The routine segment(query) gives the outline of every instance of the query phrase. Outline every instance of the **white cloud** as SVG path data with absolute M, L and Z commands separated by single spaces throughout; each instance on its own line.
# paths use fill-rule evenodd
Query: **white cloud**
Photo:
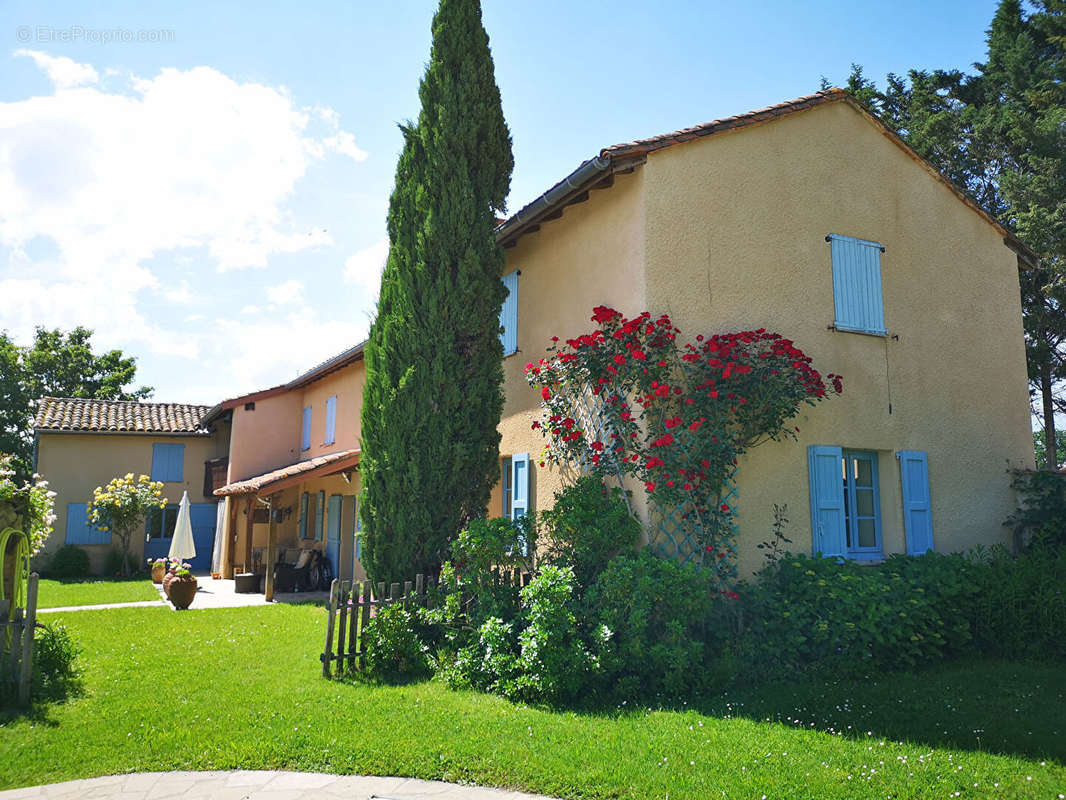
M 368 296 L 376 299 L 380 288 L 381 276 L 388 256 L 389 242 L 387 238 L 378 241 L 373 244 L 354 253 L 345 261 L 344 270 L 344 279 L 346 283 L 353 284 L 361 288 Z
M 267 299 L 274 306 L 290 307 L 294 305 L 304 305 L 305 301 L 303 283 L 294 279 L 266 288 Z
M 94 84 L 98 82 L 99 76 L 96 70 L 90 65 L 78 63 L 67 57 L 59 57 L 51 56 L 43 52 L 25 49 L 15 50 L 14 56 L 30 57 L 48 76 L 57 88 L 62 89 L 89 84 Z
M 16 51 L 34 62 L 54 83 L 53 93 L 0 104 L 0 242 L 14 257 L 0 267 L 0 327 L 24 341 L 36 325 L 71 327 L 79 323 L 96 330 L 98 345 L 119 346 L 136 353 L 204 359 L 210 354 L 219 331 L 190 329 L 176 321 L 169 327 L 141 305 L 145 289 L 172 304 L 190 304 L 202 300 L 185 281 L 172 286 L 161 265 L 193 260 L 201 272 L 265 267 L 273 256 L 332 245 L 323 225 L 295 224 L 291 205 L 297 184 L 313 164 L 333 156 L 363 161 L 367 156 L 331 108 L 301 108 L 285 88 L 239 82 L 210 67 L 162 70 L 153 77 L 112 76 L 105 87 L 93 66 L 35 51 Z M 226 344 L 235 362 L 257 362 L 264 338 L 286 347 L 293 338 L 280 335 L 284 322 L 243 319 L 238 340 Z M 301 284 L 288 281 L 275 286 L 279 306 L 291 301 L 305 308 Z M 42 236 L 54 243 L 46 260 L 32 260 L 27 245 Z M 315 321 L 322 335 L 351 331 L 342 326 L 334 332 Z M 300 363 L 315 359 L 305 351 Z M 260 309 L 244 308 L 249 317 Z M 256 325 L 267 325 L 261 337 Z

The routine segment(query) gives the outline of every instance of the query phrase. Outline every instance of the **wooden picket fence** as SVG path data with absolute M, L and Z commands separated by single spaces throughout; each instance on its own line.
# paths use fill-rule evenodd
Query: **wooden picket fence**
M 323 678 L 338 677 L 364 669 L 366 648 L 362 635 L 366 624 L 381 608 L 398 604 L 408 607 L 427 607 L 434 579 L 426 580 L 424 575 L 418 574 L 413 582 L 392 583 L 386 592 L 386 584 L 382 582 L 375 585 L 368 581 L 347 581 L 333 580 L 330 588 L 329 613 L 324 652 L 321 656 Z
M 11 614 L 11 599 L 0 599 L 0 682 L 5 690 L 10 687 L 14 689 L 12 693 L 21 707 L 29 704 L 32 679 L 32 668 L 38 592 L 38 574 L 33 572 L 28 578 L 25 608 L 16 608 Z

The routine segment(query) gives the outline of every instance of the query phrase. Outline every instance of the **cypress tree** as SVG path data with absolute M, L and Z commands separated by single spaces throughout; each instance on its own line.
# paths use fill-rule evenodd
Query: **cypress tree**
M 478 0 L 442 0 L 433 21 L 431 57 L 420 85 L 421 110 L 416 124 L 401 126 L 405 139 L 388 212 L 389 251 L 378 306 L 365 351 L 367 376 L 362 414 L 361 499 L 365 566 L 373 581 L 400 581 L 420 572 L 435 575 L 455 534 L 471 519 L 485 514 L 491 489 L 498 479 L 498 425 L 503 405 L 499 312 L 506 292 L 500 279 L 504 261 L 494 236 L 497 212 L 503 212 L 514 161 Z

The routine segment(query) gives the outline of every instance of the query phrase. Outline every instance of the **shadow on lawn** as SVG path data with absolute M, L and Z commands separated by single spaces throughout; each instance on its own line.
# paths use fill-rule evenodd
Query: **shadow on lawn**
M 740 688 L 694 703 L 670 705 L 669 710 L 692 710 L 712 717 L 746 719 L 761 723 L 774 723 L 795 729 L 816 730 L 856 740 L 872 738 L 917 743 L 936 748 L 979 751 L 1037 759 L 1046 757 L 1066 764 L 1066 670 L 1061 665 L 976 661 L 950 664 L 913 674 L 892 674 L 864 680 L 813 681 L 769 684 L 756 688 Z

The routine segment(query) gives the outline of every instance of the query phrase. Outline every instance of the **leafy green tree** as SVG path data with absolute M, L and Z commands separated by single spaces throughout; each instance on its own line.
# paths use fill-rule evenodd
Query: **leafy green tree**
M 117 350 L 94 354 L 91 347 L 92 331 L 79 326 L 68 332 L 37 327 L 32 345 L 17 346 L 6 332 L 0 331 L 0 451 L 14 454 L 18 470 L 29 471 L 32 465 L 32 424 L 36 400 L 44 396 L 87 398 L 115 400 L 140 400 L 152 395 L 151 387 L 126 390 L 135 380 L 136 360 Z
M 498 426 L 503 404 L 499 313 L 506 292 L 500 279 L 504 258 L 493 236 L 497 213 L 504 209 L 514 161 L 478 0 L 442 0 L 434 19 L 430 60 L 420 86 L 421 111 L 417 123 L 401 126 L 405 142 L 398 165 L 388 218 L 390 245 L 377 312 L 366 347 L 367 378 L 362 415 L 362 503 L 367 571 L 375 581 L 398 581 L 418 572 L 434 573 L 446 556 L 449 542 L 468 521 L 484 515 L 498 471 Z
M 1066 379 L 1066 1 L 1036 0 L 1023 7 L 1021 0 L 1001 0 L 989 29 L 987 58 L 972 75 L 956 71 L 911 71 L 905 79 L 890 73 L 883 92 L 863 76 L 861 67 L 854 67 L 847 87 L 920 153 L 970 194 L 1040 256 L 1040 266 L 1022 273 L 1021 290 L 1029 378 L 1035 413 L 1043 421 L 1046 465 L 1053 468 L 1058 460 L 1055 414 L 1066 412 L 1063 384 Z

